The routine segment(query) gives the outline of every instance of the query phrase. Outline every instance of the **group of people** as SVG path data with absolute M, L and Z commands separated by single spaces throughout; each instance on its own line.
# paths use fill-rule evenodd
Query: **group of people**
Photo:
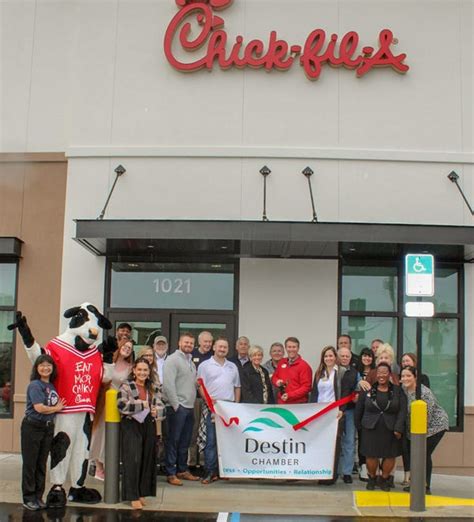
M 134 510 L 145 506 L 145 497 L 156 495 L 156 466 L 161 464 L 170 486 L 182 486 L 185 481 L 200 481 L 204 486 L 219 479 L 214 413 L 208 407 L 209 400 L 264 404 L 330 403 L 349 396 L 354 398 L 340 407 L 333 479 L 319 482 L 331 486 L 340 475 L 345 483 L 351 483 L 357 453 L 360 479 L 366 481 L 369 491 L 377 486 L 386 491 L 393 487 L 393 471 L 396 457 L 403 455 L 405 474 L 404 486 L 408 487 L 410 440 L 409 418 L 410 406 L 415 396 L 417 378 L 422 379 L 421 395 L 428 405 L 428 431 L 426 488 L 430 492 L 432 467 L 431 456 L 449 426 L 447 415 L 430 389 L 428 376 L 416 374 L 416 354 L 404 354 L 400 369 L 397 365 L 392 347 L 377 338 L 357 355 L 351 351 L 352 342 L 349 335 L 340 335 L 336 346 L 323 347 L 319 364 L 313 375 L 311 367 L 299 354 L 300 344 L 296 337 L 288 337 L 284 343 L 276 342 L 270 346 L 270 359 L 264 362 L 264 351 L 243 335 L 237 339 L 234 357 L 228 357 L 230 347 L 227 339 L 220 337 L 215 340 L 210 332 L 202 331 L 196 340 L 192 333 L 181 333 L 176 351 L 169 355 L 167 338 L 159 334 L 135 355 L 130 324 L 124 323 L 117 328 L 116 335 L 105 340 L 102 349 L 110 380 L 104 385 L 118 390 L 118 408 L 121 414 L 122 501 L 130 501 Z M 43 355 L 36 361 L 27 394 L 27 410 L 22 426 L 22 451 L 32 458 L 24 459 L 23 482 L 24 501 L 40 502 L 43 493 L 46 460 L 53 433 L 54 415 L 64 406 L 53 387 L 55 365 L 50 357 Z M 95 463 L 95 477 L 104 480 L 104 422 L 103 393 L 99 398 L 92 433 L 91 460 Z

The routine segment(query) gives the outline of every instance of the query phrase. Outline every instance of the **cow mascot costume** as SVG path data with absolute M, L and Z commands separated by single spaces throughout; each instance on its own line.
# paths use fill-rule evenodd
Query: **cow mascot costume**
M 18 328 L 30 360 L 34 362 L 42 352 L 51 356 L 57 365 L 58 376 L 54 384 L 60 397 L 65 398 L 66 406 L 56 415 L 55 434 L 51 449 L 51 467 L 50 478 L 52 486 L 47 498 L 48 507 L 55 508 L 65 507 L 66 495 L 63 487 L 70 469 L 71 485 L 67 500 L 92 504 L 102 501 L 99 491 L 84 487 L 87 470 L 92 421 L 98 394 L 103 377 L 103 368 L 102 357 L 96 344 L 101 329 L 109 329 L 113 326 L 92 304 L 85 303 L 64 311 L 64 317 L 70 319 L 68 327 L 64 333 L 53 339 L 43 348 L 36 342 L 24 316 L 18 311 L 16 315 L 16 322 L 7 328 L 11 329 Z

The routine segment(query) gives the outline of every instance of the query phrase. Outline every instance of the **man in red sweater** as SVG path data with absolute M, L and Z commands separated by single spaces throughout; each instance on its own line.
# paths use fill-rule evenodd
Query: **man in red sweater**
M 288 404 L 307 403 L 309 393 L 312 387 L 312 370 L 308 363 L 298 354 L 300 346 L 299 340 L 295 337 L 288 337 L 285 341 L 285 347 L 288 357 L 281 359 L 272 378 L 272 382 L 279 390 L 277 401 L 280 404 Z

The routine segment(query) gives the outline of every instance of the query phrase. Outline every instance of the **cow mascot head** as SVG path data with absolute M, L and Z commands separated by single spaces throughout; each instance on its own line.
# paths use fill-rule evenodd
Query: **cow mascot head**
M 84 487 L 88 464 L 88 457 L 91 433 L 91 418 L 94 414 L 98 394 L 103 375 L 102 356 L 96 344 L 102 329 L 110 329 L 112 326 L 109 320 L 102 315 L 95 306 L 87 302 L 64 311 L 64 317 L 70 320 L 65 332 L 51 340 L 42 348 L 35 340 L 24 316 L 18 311 L 16 315 L 16 322 L 7 328 L 11 329 L 18 328 L 30 360 L 34 362 L 42 352 L 51 356 L 57 365 L 57 377 L 54 383 L 59 396 L 65 400 L 66 405 L 62 411 L 57 414 L 55 424 L 55 434 L 51 450 L 51 477 L 52 487 L 48 495 L 47 502 L 49 507 L 63 507 L 66 503 L 66 495 L 63 486 L 70 471 L 71 487 L 67 498 L 71 501 L 86 503 L 97 503 L 102 500 L 99 491 Z

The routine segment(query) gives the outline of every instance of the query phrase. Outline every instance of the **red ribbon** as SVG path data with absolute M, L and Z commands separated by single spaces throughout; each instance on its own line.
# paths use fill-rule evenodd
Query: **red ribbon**
M 214 405 L 213 401 L 208 392 L 205 386 L 202 378 L 198 378 L 197 381 L 201 388 L 204 398 L 209 409 L 213 414 L 217 414 Z M 238 426 L 240 421 L 238 417 L 231 417 L 227 422 L 223 417 L 219 415 L 220 418 L 225 426 L 225 427 L 229 427 L 234 423 Z
M 296 431 L 304 427 L 316 419 L 330 411 L 335 408 L 350 402 L 356 397 L 357 393 L 353 393 L 348 396 L 333 402 L 328 405 L 318 412 L 297 424 L 294 425 L 293 428 Z
M 318 412 L 297 424 L 292 427 L 296 431 L 304 427 L 321 416 L 335 408 L 351 402 L 358 394 L 354 393 L 348 396 L 333 402 Z M 204 398 L 208 407 L 211 412 L 218 415 L 216 412 L 213 401 L 210 396 L 201 377 L 196 380 L 201 387 Z M 227 422 L 220 414 L 219 416 L 225 426 L 228 427 L 234 423 L 238 426 L 240 421 L 238 417 L 231 417 Z

